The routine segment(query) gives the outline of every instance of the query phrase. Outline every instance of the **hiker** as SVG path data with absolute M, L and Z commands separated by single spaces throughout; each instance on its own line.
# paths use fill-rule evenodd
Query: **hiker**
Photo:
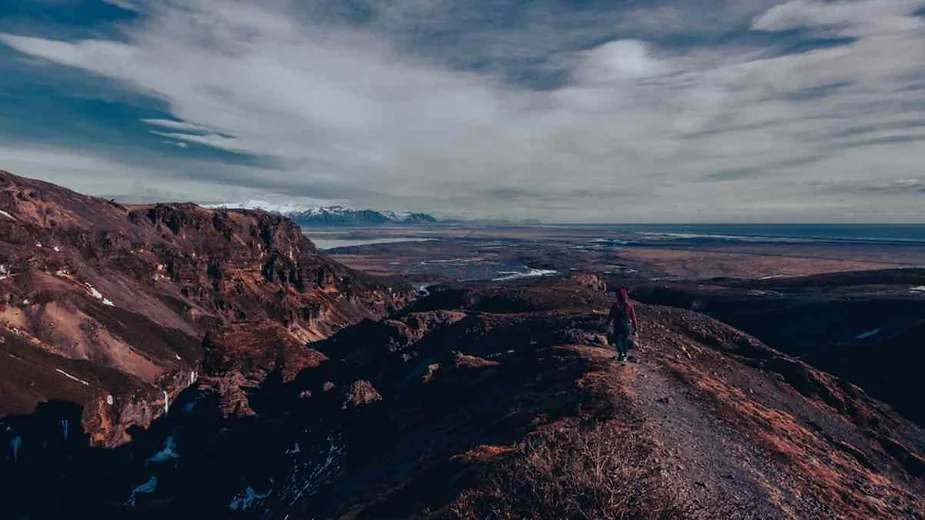
M 625 361 L 630 343 L 630 337 L 638 328 L 638 323 L 634 308 L 628 297 L 628 292 L 626 288 L 620 288 L 617 292 L 617 300 L 612 306 L 605 325 L 608 337 L 608 341 L 611 345 L 616 347 L 619 354 L 619 361 Z

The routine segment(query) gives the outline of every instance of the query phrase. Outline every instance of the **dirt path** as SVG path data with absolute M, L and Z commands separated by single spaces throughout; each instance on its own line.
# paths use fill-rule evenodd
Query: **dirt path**
M 681 498 L 697 503 L 714 504 L 718 498 L 721 503 L 747 505 L 758 518 L 799 518 L 792 512 L 788 512 L 779 499 L 779 489 L 769 489 L 767 482 L 778 482 L 782 475 L 767 461 L 767 455 L 743 438 L 739 433 L 712 416 L 705 405 L 698 400 L 694 391 L 665 370 L 664 366 L 652 360 L 648 347 L 641 346 L 626 365 L 614 364 L 612 370 L 615 378 L 633 403 L 634 409 L 646 422 L 646 427 L 664 455 L 665 477 Z

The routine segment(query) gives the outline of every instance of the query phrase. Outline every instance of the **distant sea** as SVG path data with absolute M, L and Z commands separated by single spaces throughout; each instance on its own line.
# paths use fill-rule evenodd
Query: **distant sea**
M 577 224 L 564 226 L 585 229 L 596 229 L 613 233 L 630 242 L 676 241 L 699 242 L 763 242 L 808 243 L 831 242 L 839 243 L 916 244 L 925 244 L 925 224 L 608 224 Z

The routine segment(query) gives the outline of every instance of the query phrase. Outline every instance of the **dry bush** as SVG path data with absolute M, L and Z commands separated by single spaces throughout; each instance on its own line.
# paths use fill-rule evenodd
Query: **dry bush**
M 530 438 L 520 450 L 493 472 L 486 487 L 461 493 L 449 510 L 449 517 L 461 520 L 527 519 L 534 520 L 628 520 L 633 519 L 676 520 L 698 518 L 745 518 L 726 506 L 707 508 L 679 503 L 664 483 L 651 446 L 638 434 L 632 431 L 619 431 L 610 426 L 599 426 L 584 431 L 569 429 L 538 434 Z

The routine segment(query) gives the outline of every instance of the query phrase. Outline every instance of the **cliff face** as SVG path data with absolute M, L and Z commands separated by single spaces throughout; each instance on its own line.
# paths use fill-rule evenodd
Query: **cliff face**
M 203 339 L 208 332 L 222 330 L 225 337 L 250 330 L 268 331 L 285 343 L 301 344 L 322 339 L 342 328 L 366 318 L 374 318 L 404 304 L 412 293 L 409 287 L 383 282 L 348 269 L 320 255 L 296 224 L 279 216 L 254 211 L 206 209 L 192 204 L 124 205 L 75 193 L 57 186 L 0 172 L 0 358 L 0 416 L 32 412 L 37 403 L 53 399 L 84 405 L 83 423 L 95 442 L 110 445 L 127 441 L 126 427 L 145 426 L 167 408 L 179 392 L 199 379 L 204 352 Z

